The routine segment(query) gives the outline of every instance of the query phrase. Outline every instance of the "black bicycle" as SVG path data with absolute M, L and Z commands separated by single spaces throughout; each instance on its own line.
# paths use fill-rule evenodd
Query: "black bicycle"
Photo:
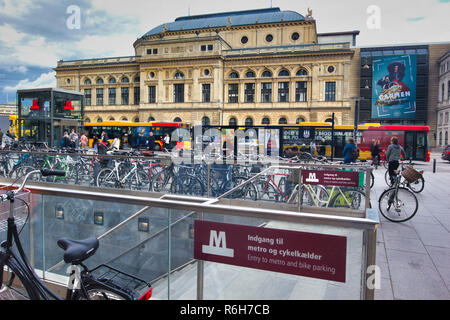
M 26 182 L 31 175 L 54 176 L 64 176 L 66 172 L 57 170 L 41 169 L 28 172 L 19 188 L 15 190 L 9 190 L 4 194 L 0 195 L 0 202 L 9 201 L 10 207 L 7 221 L 7 240 L 1 243 L 0 258 L 0 270 L 5 272 L 0 272 L 0 300 L 24 300 L 28 299 L 35 300 L 63 300 L 48 288 L 35 272 L 28 260 L 21 243 L 19 235 L 29 218 L 29 207 L 26 201 L 20 198 Z M 95 254 L 99 246 L 99 241 L 96 237 L 83 240 L 73 240 L 65 238 L 56 242 L 64 251 L 64 262 L 71 264 L 71 272 L 67 288 L 66 300 L 149 300 L 152 294 L 152 287 L 148 282 L 106 265 L 102 265 L 90 270 L 82 263 Z M 14 215 L 14 205 L 16 200 L 22 200 L 27 208 L 27 216 L 20 231 Z

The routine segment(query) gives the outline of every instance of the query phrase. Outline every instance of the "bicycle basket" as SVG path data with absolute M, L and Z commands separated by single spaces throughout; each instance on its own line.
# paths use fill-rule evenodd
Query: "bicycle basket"
M 18 228 L 25 224 L 28 213 L 28 209 L 24 202 L 30 203 L 31 194 L 29 190 L 24 189 L 21 193 L 15 196 L 14 207 L 13 212 L 16 224 Z M 5 201 L 0 203 L 0 233 L 7 230 L 7 220 L 9 215 L 10 207 L 10 201 Z M 6 189 L 1 189 L 0 192 L 1 194 L 6 193 Z
M 93 275 L 98 281 L 103 283 L 111 287 L 119 290 L 131 296 L 132 299 L 137 299 L 152 286 L 147 282 L 134 276 L 125 273 L 119 270 L 114 268 L 103 264 L 90 271 L 91 275 Z
M 413 183 L 417 181 L 418 179 L 422 177 L 422 174 L 420 173 L 411 166 L 406 166 L 406 168 L 402 171 L 402 175 L 409 183 Z

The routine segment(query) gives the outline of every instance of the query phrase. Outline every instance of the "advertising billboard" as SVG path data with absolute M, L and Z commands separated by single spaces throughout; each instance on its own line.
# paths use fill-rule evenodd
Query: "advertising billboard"
M 372 119 L 415 119 L 416 115 L 416 81 L 417 59 L 416 55 L 397 55 L 393 56 L 373 57 L 373 64 L 372 101 Z

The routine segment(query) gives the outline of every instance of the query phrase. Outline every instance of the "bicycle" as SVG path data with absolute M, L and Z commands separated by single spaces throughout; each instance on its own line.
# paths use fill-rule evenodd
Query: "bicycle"
M 382 215 L 388 220 L 394 222 L 404 222 L 411 219 L 417 212 L 418 208 L 418 202 L 417 198 L 414 193 L 409 189 L 402 186 L 401 179 L 401 175 L 397 172 L 393 179 L 394 179 L 394 183 L 392 187 L 384 191 L 381 195 L 378 201 L 379 203 L 379 209 Z
M 400 173 L 402 173 L 400 176 L 400 185 L 409 189 L 415 193 L 421 193 L 424 189 L 425 181 L 423 175 L 423 170 L 416 171 L 411 165 L 406 166 L 402 161 L 400 164 Z M 388 169 L 385 173 L 385 181 L 388 187 L 393 187 L 393 183 L 389 174 Z M 411 181 L 407 179 L 404 175 L 406 175 L 409 173 L 413 175 Z
M 114 160 L 114 166 L 112 169 L 108 167 L 100 170 L 96 178 L 96 186 L 98 187 L 121 188 L 125 188 L 125 186 L 132 190 L 143 190 L 147 189 L 150 185 L 150 181 L 149 177 L 147 173 L 143 168 L 139 161 L 127 160 L 124 162 Z M 129 169 L 127 173 L 127 169 Z
M 82 263 L 95 254 L 99 246 L 99 240 L 93 237 L 82 240 L 73 240 L 65 238 L 57 240 L 58 246 L 64 250 L 64 261 L 71 264 L 71 273 L 66 294 L 66 300 L 110 300 L 114 299 L 129 300 L 146 300 L 150 299 L 152 292 L 151 284 L 143 280 L 103 264 L 91 270 Z M 29 172 L 18 189 L 8 191 L 0 196 L 0 202 L 9 201 L 10 205 L 7 221 L 7 240 L 1 244 L 0 259 L 0 297 L 4 299 L 63 300 L 44 284 L 31 266 L 20 241 L 20 232 L 23 228 L 19 232 L 14 213 L 14 203 L 24 189 L 26 183 L 29 177 L 34 174 L 39 174 L 45 177 L 52 176 L 63 176 L 66 172 L 57 170 L 42 169 Z M 28 209 L 28 214 L 23 226 L 28 222 L 29 212 L 29 205 L 22 199 Z M 18 255 L 15 251 L 14 246 L 18 251 Z M 7 272 L 3 272 L 6 266 Z

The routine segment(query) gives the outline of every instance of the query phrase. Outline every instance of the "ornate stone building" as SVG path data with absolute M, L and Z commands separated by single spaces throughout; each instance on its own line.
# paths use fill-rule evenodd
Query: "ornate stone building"
M 439 74 L 439 93 L 437 109 L 437 141 L 438 139 L 437 146 L 442 147 L 449 145 L 450 123 L 449 117 L 450 113 L 450 51 L 448 51 L 438 60 Z
M 335 114 L 336 124 L 353 124 L 354 108 L 353 97 L 359 96 L 359 79 L 360 65 L 359 50 L 353 47 L 357 32 L 317 35 L 316 22 L 309 11 L 307 17 L 293 11 L 282 11 L 278 8 L 179 17 L 173 22 L 161 25 L 149 31 L 134 43 L 135 56 L 71 61 L 59 61 L 56 68 L 57 87 L 84 92 L 86 101 L 86 121 L 124 120 L 145 122 L 150 120 L 163 121 L 178 121 L 211 124 L 294 124 L 301 121 L 327 121 Z M 341 39 L 347 35 L 351 36 L 349 41 L 326 43 L 328 39 Z

